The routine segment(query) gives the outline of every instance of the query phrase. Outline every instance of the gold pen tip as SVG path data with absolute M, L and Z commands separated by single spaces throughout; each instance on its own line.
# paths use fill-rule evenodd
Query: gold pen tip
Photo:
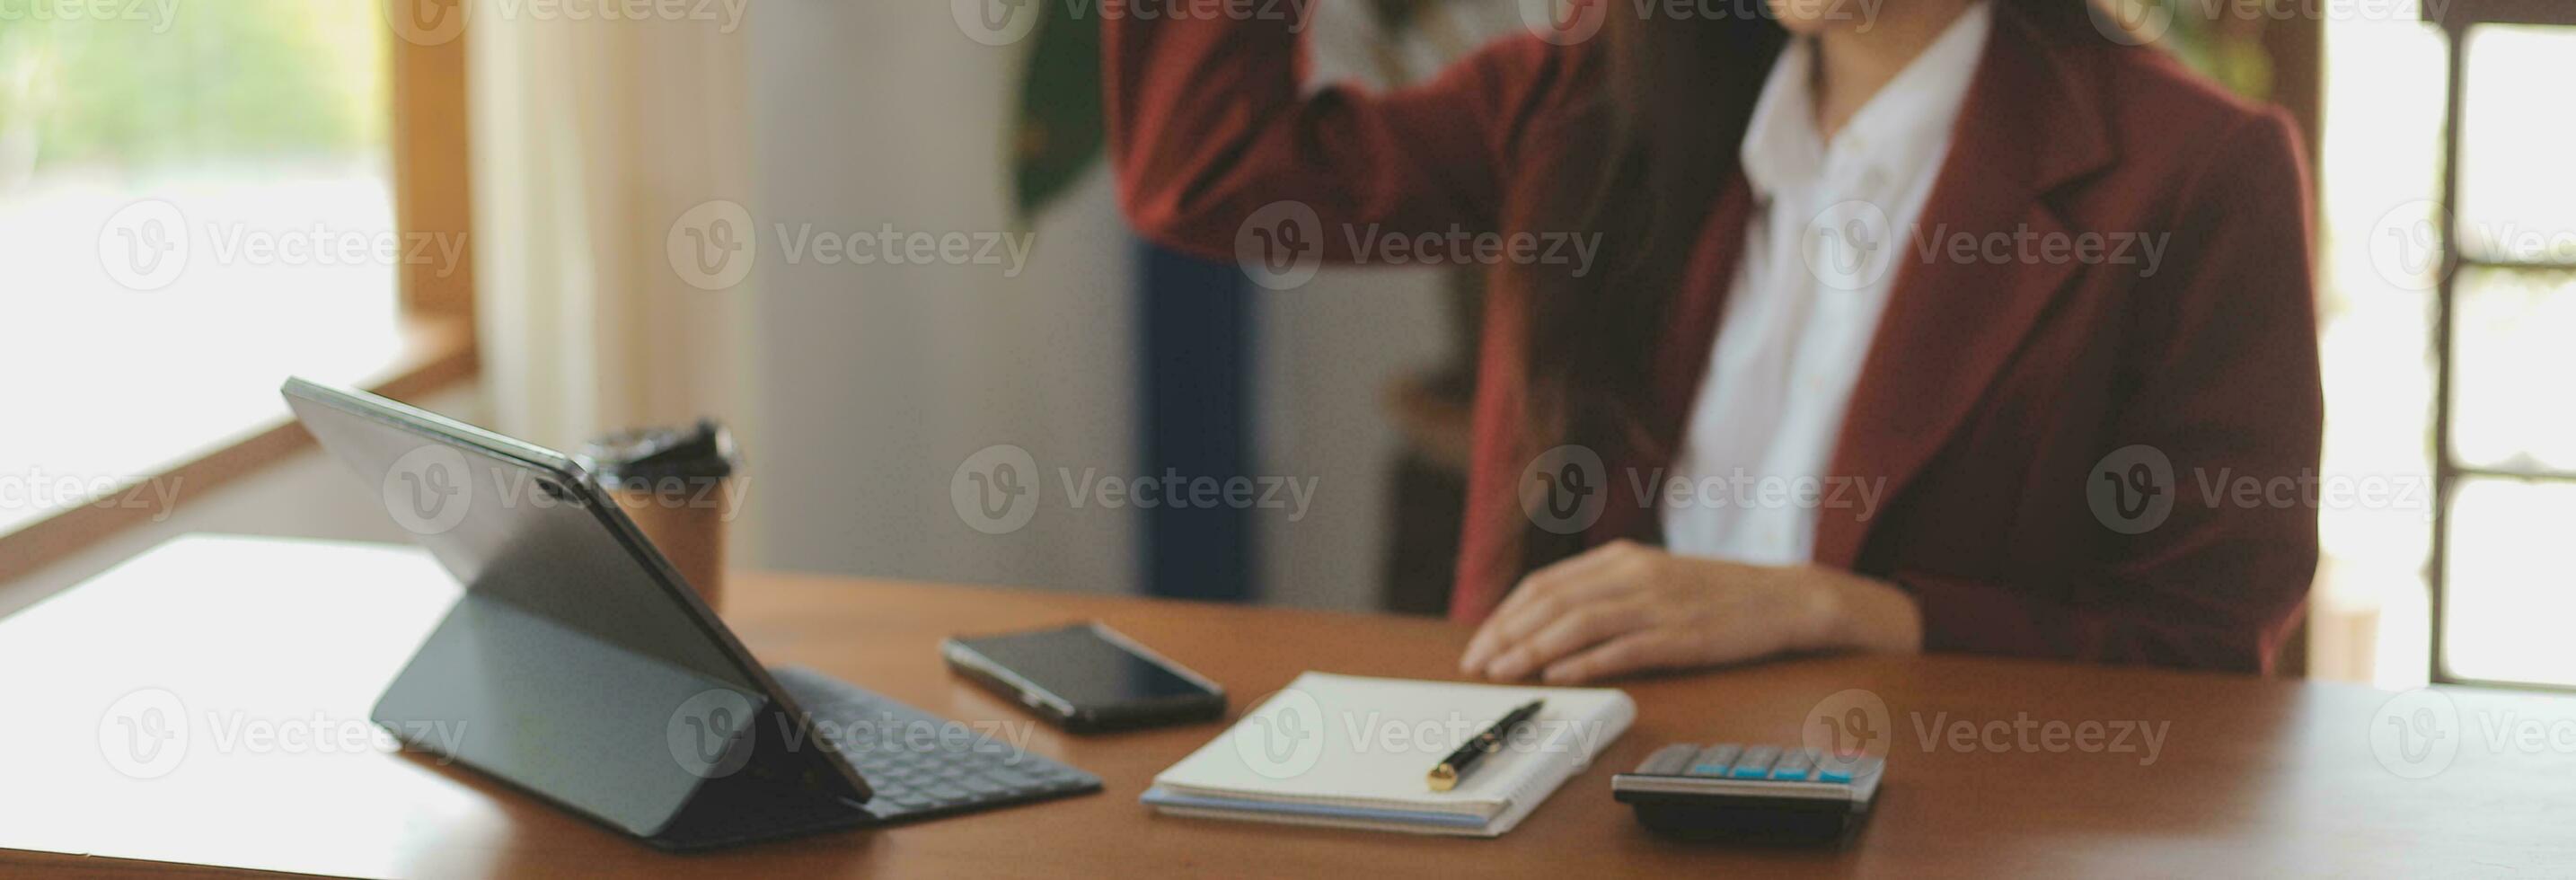
M 1430 789 L 1435 792 L 1445 792 L 1453 789 L 1457 781 L 1457 775 L 1454 769 L 1447 763 L 1443 763 L 1430 770 L 1427 781 Z

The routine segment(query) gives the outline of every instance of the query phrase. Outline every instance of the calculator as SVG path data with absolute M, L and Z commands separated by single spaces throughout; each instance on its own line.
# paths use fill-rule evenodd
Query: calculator
M 1786 843 L 1831 843 L 1840 841 L 1865 820 L 1884 774 L 1884 759 L 1871 756 L 1846 756 L 1802 748 L 1766 745 L 1677 743 L 1655 750 L 1635 771 L 1612 776 L 1613 798 L 1632 805 L 1640 822 L 1658 833 L 1695 840 L 1733 840 Z

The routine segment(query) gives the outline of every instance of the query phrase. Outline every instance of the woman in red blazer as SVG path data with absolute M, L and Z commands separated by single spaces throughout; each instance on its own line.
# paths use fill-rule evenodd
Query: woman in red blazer
M 1944 650 L 2253 671 L 2268 669 L 2308 590 L 2317 556 L 2312 485 L 2322 422 L 2304 169 L 2291 125 L 2202 82 L 2075 0 L 1891 0 L 1869 17 L 1844 0 L 1648 4 L 1580 0 L 1562 17 L 1484 49 L 1426 84 L 1379 95 L 1300 88 L 1299 23 L 1267 13 L 1300 4 L 1199 4 L 1210 15 L 1105 15 L 1111 133 L 1124 210 L 1144 234 L 1177 248 L 1232 259 L 1240 242 L 1312 244 L 1326 261 L 1369 262 L 1378 235 L 1418 242 L 1571 241 L 1598 245 L 1598 260 L 1546 259 L 1546 247 L 1473 250 L 1493 274 L 1479 361 L 1468 515 L 1451 614 L 1481 625 L 1460 664 L 1470 674 L 1567 682 L 1803 652 Z M 1674 471 L 1687 458 L 1697 475 L 1756 467 L 1758 493 Z M 1307 210 L 1320 228 L 1289 238 L 1250 228 Z M 1871 185 L 1882 195 L 1824 205 L 1799 238 L 1800 211 Z M 1796 363 L 1794 388 L 1753 366 Z M 1811 465 L 1772 474 L 1742 454 Z

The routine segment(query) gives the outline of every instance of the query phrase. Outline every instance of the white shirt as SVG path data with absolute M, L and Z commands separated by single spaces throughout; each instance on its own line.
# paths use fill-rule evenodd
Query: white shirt
M 1913 241 L 1912 231 L 1948 151 L 1951 133 L 1991 30 L 1991 10 L 1982 2 L 1968 10 L 1852 117 L 1827 145 L 1819 137 L 1811 79 L 1815 51 L 1809 39 L 1795 39 L 1775 62 L 1750 120 L 1740 155 L 1756 200 L 1709 368 L 1688 421 L 1686 438 L 1661 499 L 1667 546 L 1675 553 L 1771 565 L 1811 562 L 1819 505 L 1860 503 L 1860 486 L 1835 487 L 1827 476 L 1846 411 L 1895 279 L 1894 260 Z

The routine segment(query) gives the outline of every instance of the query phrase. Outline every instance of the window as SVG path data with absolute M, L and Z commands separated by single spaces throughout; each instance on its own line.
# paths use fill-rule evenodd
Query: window
M 2444 203 L 2456 206 L 2447 216 L 2436 324 L 2435 472 L 2438 486 L 2431 560 L 2433 679 L 2576 686 L 2576 658 L 2546 621 L 2565 621 L 2576 603 L 2562 551 L 2576 530 L 2576 411 L 2568 408 L 2576 364 L 2566 340 L 2576 328 L 2576 167 L 2567 162 L 2576 127 L 2565 112 L 2565 87 L 2576 80 L 2576 27 L 2535 28 L 2540 22 L 2576 26 L 2576 9 L 2560 4 L 2467 2 L 2450 11 L 2442 23 L 2451 54 Z
M 289 373 L 380 387 L 438 363 L 452 373 L 471 348 L 456 296 L 471 280 L 463 219 L 461 41 L 432 45 L 395 38 L 375 0 L 232 0 L 223 4 L 26 2 L 0 4 L 0 296 L 10 338 L 0 345 L 0 394 L 10 413 L 0 448 L 0 580 L 80 541 L 78 535 L 157 513 L 245 468 L 244 446 L 286 450 L 276 384 Z M 399 161 L 436 143 L 430 162 Z M 421 189 L 450 193 L 412 204 Z M 189 469 L 212 457 L 226 467 Z
M 2326 473 L 2391 489 L 2375 503 L 2364 495 L 2320 511 L 2326 558 L 2317 603 L 2322 674 L 2367 675 L 2390 687 L 2435 681 L 2576 686 L 2576 659 L 2549 625 L 2576 613 L 2576 589 L 2559 550 L 2576 537 L 2576 411 L 2569 407 L 2576 367 L 2576 189 L 2576 123 L 2564 113 L 2566 85 L 2576 79 L 2575 5 L 2523 0 L 2445 0 L 2439 20 L 2386 21 L 2346 15 L 2327 21 L 2326 136 L 2322 155 L 2328 428 Z

